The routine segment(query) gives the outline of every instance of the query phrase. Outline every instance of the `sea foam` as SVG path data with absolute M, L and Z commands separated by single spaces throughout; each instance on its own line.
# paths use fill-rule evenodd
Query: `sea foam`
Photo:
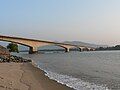
M 44 71 L 46 76 L 53 80 L 57 81 L 57 82 L 67 86 L 76 90 L 112 90 L 110 89 L 109 89 L 106 87 L 102 85 L 97 85 L 92 83 L 86 82 L 80 79 L 81 78 L 76 78 L 71 76 L 60 74 L 53 72 L 45 70 L 40 67 L 41 66 L 36 64 L 38 63 L 34 63 L 37 67 Z

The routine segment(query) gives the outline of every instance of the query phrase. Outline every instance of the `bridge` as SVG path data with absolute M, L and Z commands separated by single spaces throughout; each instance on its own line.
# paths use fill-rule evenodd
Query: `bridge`
M 0 41 L 3 41 L 10 42 L 22 45 L 29 47 L 29 52 L 30 54 L 34 53 L 38 51 L 38 47 L 40 47 L 48 45 L 52 45 L 59 46 L 65 49 L 65 52 L 69 52 L 71 48 L 77 48 L 81 51 L 85 49 L 86 47 L 90 52 L 90 50 L 94 50 L 94 48 L 84 46 L 76 45 L 69 44 L 63 43 L 54 42 L 50 41 L 39 40 L 24 38 L 18 37 L 6 36 L 0 35 Z

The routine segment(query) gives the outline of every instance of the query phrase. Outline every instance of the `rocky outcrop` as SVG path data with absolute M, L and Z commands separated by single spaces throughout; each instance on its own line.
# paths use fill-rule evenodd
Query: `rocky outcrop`
M 5 62 L 17 62 L 15 63 L 21 62 L 19 63 L 26 62 L 32 62 L 32 60 L 24 59 L 24 58 L 12 55 L 11 56 L 9 51 L 10 50 L 8 50 L 2 46 L 0 44 L 0 63 Z
M 0 45 L 0 57 L 5 58 L 9 58 L 10 54 L 9 50 L 8 50 L 4 47 Z
M 1 64 L 3 62 L 14 62 L 18 63 L 27 62 L 32 62 L 32 60 L 26 59 L 25 59 L 21 57 L 10 55 L 10 57 L 9 58 L 1 57 L 0 56 L 0 60 Z

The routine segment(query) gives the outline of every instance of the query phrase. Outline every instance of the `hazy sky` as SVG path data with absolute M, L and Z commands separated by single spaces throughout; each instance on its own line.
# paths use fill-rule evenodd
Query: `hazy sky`
M 39 39 L 45 40 L 62 41 L 71 41 L 73 40 L 93 43 L 100 44 L 106 44 L 111 45 L 120 44 L 120 0 L 0 0 L 0 34 L 3 35 L 9 35 L 23 37 Z

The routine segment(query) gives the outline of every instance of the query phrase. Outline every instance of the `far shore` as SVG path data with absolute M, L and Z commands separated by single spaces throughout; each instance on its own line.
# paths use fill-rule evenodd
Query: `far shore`
M 70 88 L 55 81 L 50 79 L 46 76 L 45 75 L 44 71 L 43 71 L 38 68 L 34 66 L 30 63 L 16 63 L 13 62 L 9 63 L 0 63 L 0 90 L 74 90 Z

